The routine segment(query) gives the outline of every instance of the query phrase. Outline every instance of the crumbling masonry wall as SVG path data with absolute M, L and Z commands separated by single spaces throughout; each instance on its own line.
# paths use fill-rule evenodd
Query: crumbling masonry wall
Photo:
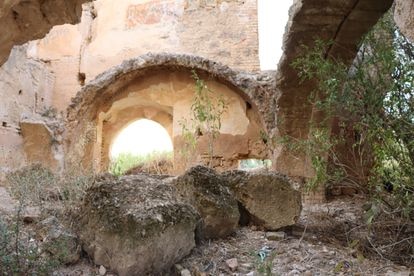
M 155 1 L 131 0 L 117 1 L 99 0 L 83 7 L 82 21 L 79 25 L 56 26 L 46 38 L 14 49 L 9 59 L 0 69 L 0 122 L 0 167 L 2 172 L 19 167 L 38 155 L 24 152 L 24 143 L 30 145 L 34 141 L 24 141 L 20 124 L 28 117 L 40 117 L 40 122 L 48 121 L 47 117 L 54 114 L 53 108 L 65 112 L 70 100 L 82 86 L 92 80 L 99 74 L 127 59 L 148 55 L 148 51 L 201 56 L 199 68 L 209 67 L 212 60 L 228 65 L 232 68 L 253 71 L 258 70 L 257 45 L 257 18 L 256 1 L 187 0 Z M 277 137 L 288 135 L 298 139 L 307 139 L 309 119 L 320 114 L 308 104 L 307 97 L 315 85 L 311 82 L 301 83 L 290 65 L 300 52 L 302 44 L 310 46 L 316 37 L 335 41 L 335 45 L 325 55 L 351 62 L 356 53 L 359 40 L 392 4 L 393 0 L 359 0 L 327 1 L 295 0 L 292 8 L 284 39 L 284 55 L 279 65 L 278 72 L 271 77 L 261 74 L 235 73 L 239 91 L 244 91 L 257 110 L 261 121 L 269 134 Z M 47 9 L 35 1 L 31 1 L 37 11 L 33 17 L 42 19 L 21 25 L 25 28 L 18 40 L 9 34 L 2 37 L 5 46 L 0 52 L 4 57 L 12 45 L 19 44 L 33 38 L 29 30 L 36 30 L 37 25 L 32 22 L 41 22 L 51 14 L 58 15 L 62 21 L 71 22 L 78 20 L 75 6 L 81 1 L 65 1 L 65 8 L 60 9 L 62 1 L 54 1 L 55 5 Z M 296 156 L 281 144 L 274 151 L 273 161 L 276 170 L 293 177 L 311 177 L 312 171 L 306 156 Z M 412 11 L 414 5 L 413 0 L 396 0 L 395 20 L 408 37 L 413 39 Z M 0 22 L 6 18 L 12 23 L 0 24 L 3 35 L 4 27 L 15 30 L 12 24 L 18 23 L 22 14 L 28 15 L 29 7 L 19 6 L 21 13 L 13 9 L 15 4 L 26 2 L 15 0 L 4 2 L 0 14 Z M 63 145 L 60 127 L 50 128 L 53 145 Z M 85 141 L 96 138 L 96 129 L 86 127 Z M 51 20 L 38 32 L 32 31 L 34 37 L 38 37 L 57 21 Z M 64 123 L 65 113 L 63 117 L 52 116 L 53 120 Z M 52 7 L 68 13 L 63 16 Z M 277 86 L 273 85 L 275 75 L 277 79 Z M 57 146 L 54 155 L 59 156 Z M 48 6 L 50 1 L 41 1 Z
M 80 24 L 55 26 L 43 39 L 33 41 L 19 47 L 15 47 L 10 56 L 0 69 L 0 131 L 0 166 L 2 173 L 18 168 L 37 158 L 35 153 L 25 150 L 24 143 L 36 143 L 40 141 L 25 141 L 21 131 L 21 122 L 26 118 L 35 118 L 41 129 L 47 126 L 50 116 L 59 120 L 63 124 L 66 110 L 72 99 L 84 84 L 92 80 L 99 74 L 129 59 L 148 54 L 164 52 L 196 55 L 227 64 L 235 68 L 255 71 L 259 70 L 256 0 L 211 1 L 173 0 L 125 0 L 121 1 L 99 0 L 84 5 L 80 16 L 80 3 L 85 1 L 55 1 L 54 7 L 50 1 L 39 2 L 35 1 L 25 4 L 21 1 L 7 1 L 8 6 L 3 8 L 12 16 L 18 12 L 18 18 L 11 22 L 10 16 L 0 12 L 0 29 L 15 22 L 25 25 L 24 33 L 14 29 L 3 30 L 1 39 L 8 40 L 2 46 L 18 44 L 34 38 L 38 38 L 51 28 L 50 24 L 73 23 L 80 20 Z M 43 141 L 44 146 L 56 146 L 55 138 L 60 141 L 61 133 L 51 133 L 52 141 Z M 54 167 L 56 162 L 61 164 L 61 154 L 54 154 L 57 159 L 51 163 L 47 161 L 44 165 Z M 0 53 L 7 56 L 8 50 L 1 48 Z M 30 36 L 28 30 L 37 30 Z M 40 16 L 42 11 L 48 14 Z M 44 160 L 56 159 L 48 157 Z
M 109 147 L 118 132 L 127 124 L 133 120 L 144 118 L 153 119 L 165 127 L 173 138 L 176 173 L 183 172 L 186 166 L 205 162 L 204 158 L 207 152 L 206 137 L 201 137 L 194 157 L 189 165 L 181 154 L 183 143 L 181 121 L 189 119 L 195 84 L 191 76 L 192 70 L 196 70 L 201 77 L 205 79 L 215 98 L 222 97 L 228 105 L 228 111 L 222 115 L 220 134 L 215 142 L 215 151 L 214 158 L 218 169 L 227 169 L 236 168 L 239 160 L 250 158 L 268 158 L 269 152 L 260 134 L 267 131 L 266 124 L 272 124 L 273 120 L 263 121 L 260 115 L 264 110 L 257 108 L 270 99 L 274 86 L 269 74 L 246 74 L 215 62 L 203 58 L 186 55 L 161 54 L 157 55 L 148 54 L 135 59 L 126 61 L 119 66 L 112 68 L 84 87 L 74 99 L 68 111 L 66 141 L 65 148 L 68 153 L 66 161 L 67 167 L 82 167 L 99 171 L 106 170 L 108 166 Z

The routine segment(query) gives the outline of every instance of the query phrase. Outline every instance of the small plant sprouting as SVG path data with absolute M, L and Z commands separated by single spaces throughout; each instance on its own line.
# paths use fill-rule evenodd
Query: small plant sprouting
M 198 138 L 205 135 L 207 137 L 208 149 L 208 154 L 209 160 L 208 164 L 211 168 L 213 166 L 212 162 L 214 155 L 214 144 L 219 135 L 222 121 L 222 115 L 226 112 L 228 105 L 221 95 L 217 97 L 213 96 L 214 92 L 210 90 L 204 80 L 200 78 L 194 70 L 192 72 L 192 77 L 195 81 L 195 89 L 190 111 L 191 111 L 189 119 L 182 119 L 179 123 L 181 126 L 183 139 L 185 144 L 181 154 L 187 157 L 187 164 L 192 154 L 196 149 Z

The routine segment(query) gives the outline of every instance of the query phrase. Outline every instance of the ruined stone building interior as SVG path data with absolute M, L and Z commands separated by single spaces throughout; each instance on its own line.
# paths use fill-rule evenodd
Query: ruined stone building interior
M 408 41 L 414 41 L 414 0 L 61 0 L 3 0 L 0 4 L 0 275 L 367 275 L 414 275 L 414 223 L 403 229 L 413 229 L 404 241 L 412 243 L 406 251 L 408 261 L 399 262 L 380 254 L 389 245 L 376 246 L 368 253 L 363 245 L 343 234 L 356 225 L 365 204 L 361 191 L 351 186 L 337 186 L 329 190 L 322 186 L 310 192 L 303 187 L 315 174 L 311 158 L 302 152 L 295 152 L 282 139 L 287 135 L 298 141 L 307 141 L 311 120 L 318 112 L 308 99 L 315 87 L 315 82 L 303 82 L 292 64 L 301 54 L 304 46 L 312 46 L 316 38 L 332 42 L 325 55 L 350 66 L 357 55 L 361 40 L 391 8 L 395 23 Z M 169 151 L 164 160 L 153 160 L 118 170 L 122 165 L 117 156 L 128 156 L 124 149 L 135 152 Z M 200 119 L 200 103 L 194 100 L 196 91 L 207 93 L 207 122 L 213 122 L 205 129 L 195 125 Z M 263 50 L 269 36 L 276 36 L 281 44 L 280 57 L 261 56 L 265 51 L 277 53 L 279 47 Z M 148 124 L 149 128 L 127 132 L 135 124 Z M 34 248 L 40 253 L 31 259 L 26 253 Z M 261 11 L 273 20 L 268 22 L 261 18 Z M 257 169 L 243 169 L 250 164 L 257 164 Z M 284 29 L 284 34 L 276 35 L 276 28 Z

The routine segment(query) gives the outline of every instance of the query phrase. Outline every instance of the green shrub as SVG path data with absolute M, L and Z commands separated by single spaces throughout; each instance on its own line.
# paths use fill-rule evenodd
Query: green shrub
M 17 199 L 18 203 L 16 207 L 15 214 L 10 217 L 8 221 L 4 219 L 0 218 L 0 272 L 4 275 L 46 275 L 59 265 L 59 261 L 42 250 L 40 243 L 33 234 L 25 230 L 22 222 L 24 213 L 29 205 L 32 207 L 38 207 L 43 215 L 45 208 L 45 203 L 49 200 L 48 195 L 53 187 L 57 187 L 58 179 L 50 170 L 44 168 L 39 165 L 31 165 L 23 168 L 7 175 L 7 180 L 13 196 Z
M 24 209 L 29 204 L 39 207 L 43 212 L 44 206 L 44 202 L 48 200 L 48 196 L 50 192 L 50 190 L 57 186 L 58 178 L 49 170 L 37 164 L 31 166 L 27 166 L 21 169 L 11 173 L 7 175 L 7 180 L 10 186 L 10 190 L 13 196 L 18 199 L 20 209 Z
M 94 181 L 94 175 L 85 175 L 67 174 L 60 177 L 54 174 L 49 170 L 39 165 L 35 164 L 21 168 L 21 169 L 8 174 L 6 177 L 11 193 L 17 201 L 15 213 L 5 217 L 0 217 L 0 275 L 50 275 L 61 263 L 73 248 L 71 244 L 61 239 L 44 241 L 39 240 L 37 235 L 23 223 L 23 216 L 29 207 L 38 207 L 40 211 L 40 215 L 38 219 L 41 220 L 52 215 L 58 217 L 60 222 L 66 225 L 74 224 L 69 213 L 80 205 L 86 190 Z
M 367 192 L 374 202 L 371 209 L 367 213 L 367 221 L 371 226 L 370 231 L 380 238 L 383 225 L 387 225 L 387 235 L 394 237 L 382 245 L 379 238 L 377 245 L 372 239 L 369 244 L 380 254 L 396 260 L 413 260 L 414 252 L 414 238 L 409 234 L 413 227 L 414 211 L 414 47 L 399 31 L 392 20 L 392 15 L 388 14 L 365 36 L 358 54 L 351 67 L 327 55 L 332 42 L 316 41 L 313 48 L 303 48 L 304 54 L 293 63 L 303 80 L 317 82 L 317 88 L 312 94 L 310 99 L 315 111 L 323 115 L 322 119 L 310 121 L 309 141 L 293 141 L 287 136 L 286 141 L 292 142 L 291 147 L 305 152 L 310 159 L 316 175 L 309 183 L 314 186 L 345 181 L 354 183 Z M 336 126 L 336 131 L 332 132 L 332 126 Z
M 335 165 L 342 165 L 336 150 L 338 146 L 347 142 L 347 131 L 355 135 L 351 145 L 352 150 L 359 150 L 360 158 L 367 159 L 368 163 L 354 163 L 354 168 L 362 165 L 369 170 L 363 184 L 371 187 L 370 192 L 383 192 L 383 182 L 392 182 L 393 188 L 394 206 L 407 215 L 413 210 L 414 174 L 414 106 L 414 46 L 410 44 L 396 28 L 389 15 L 386 15 L 365 38 L 357 57 L 350 70 L 346 65 L 334 59 L 325 59 L 325 51 L 330 44 L 318 40 L 314 49 L 305 48 L 305 54 L 294 62 L 294 66 L 298 69 L 303 79 L 316 80 L 319 88 L 313 92 L 311 99 L 314 107 L 324 113 L 326 119 L 318 122 L 312 121 L 308 144 L 310 156 L 315 160 L 336 161 Z M 331 133 L 332 117 L 341 123 L 339 133 Z M 316 168 L 316 171 L 321 170 L 331 173 L 325 164 Z M 341 171 L 349 176 L 348 168 L 343 167 Z M 321 184 L 332 176 L 322 177 Z

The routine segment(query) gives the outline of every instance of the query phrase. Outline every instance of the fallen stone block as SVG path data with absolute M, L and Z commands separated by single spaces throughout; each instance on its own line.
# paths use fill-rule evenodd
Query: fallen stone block
M 194 208 L 178 199 L 172 186 L 166 185 L 162 179 L 145 175 L 134 175 L 117 178 L 107 176 L 97 181 L 87 192 L 79 214 L 79 225 L 78 230 L 84 249 L 92 258 L 97 265 L 104 265 L 120 275 L 153 275 L 167 271 L 177 262 L 189 253 L 195 246 L 195 231 L 199 216 Z
M 251 223 L 261 226 L 268 230 L 276 230 L 286 226 L 292 225 L 296 223 L 299 217 L 302 208 L 300 191 L 294 188 L 294 184 L 291 180 L 284 176 L 274 172 L 254 172 L 238 171 L 236 170 L 223 173 L 222 176 L 227 179 L 231 190 L 238 201 L 247 212 Z
M 229 185 L 227 179 L 217 173 L 212 169 L 202 166 L 195 166 L 187 171 L 182 175 L 173 179 L 172 183 L 176 189 L 181 199 L 195 207 L 201 216 L 202 222 L 199 232 L 201 239 L 206 239 L 223 238 L 234 232 L 238 226 L 240 215 L 237 202 L 228 187 Z

